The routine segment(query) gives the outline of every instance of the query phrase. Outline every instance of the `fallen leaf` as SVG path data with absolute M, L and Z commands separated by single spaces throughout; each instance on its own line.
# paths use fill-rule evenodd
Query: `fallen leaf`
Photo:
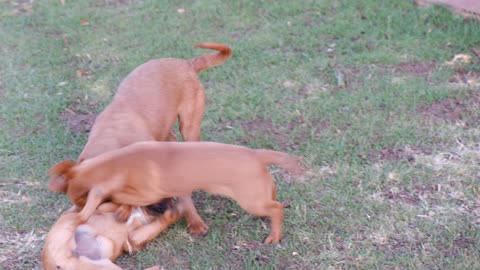
M 291 88 L 291 87 L 295 86 L 295 83 L 287 80 L 287 82 L 286 80 L 283 84 L 283 86 L 287 88 Z
M 452 60 L 451 61 L 447 61 L 446 64 L 452 66 L 466 64 L 470 64 L 472 61 L 472 56 L 465 54 L 456 54 Z
M 76 73 L 77 77 L 83 77 L 88 75 L 87 71 L 83 70 L 77 70 Z

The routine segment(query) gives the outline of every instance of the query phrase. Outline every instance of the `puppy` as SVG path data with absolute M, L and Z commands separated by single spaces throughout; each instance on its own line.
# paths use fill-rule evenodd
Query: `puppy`
M 44 269 L 49 270 L 62 269 L 66 270 L 113 269 L 122 269 L 112 262 L 125 251 L 138 251 L 142 246 L 179 219 L 181 215 L 181 210 L 176 208 L 169 202 L 165 201 L 167 210 L 160 216 L 153 216 L 139 208 L 131 218 L 128 223 L 115 221 L 114 212 L 119 206 L 113 203 L 107 203 L 101 204 L 85 224 L 79 225 L 77 217 L 78 212 L 75 206 L 65 212 L 52 227 L 46 238 L 46 242 L 42 251 L 42 258 Z
M 299 159 L 285 153 L 268 150 L 256 150 L 232 145 L 208 142 L 139 142 L 121 149 L 112 151 L 87 160 L 77 165 L 70 161 L 61 162 L 50 169 L 49 190 L 66 193 L 73 203 L 83 208 L 78 215 L 80 222 L 86 222 L 99 204 L 108 199 L 116 203 L 137 206 L 149 205 L 163 198 L 182 196 L 200 190 L 232 198 L 247 212 L 260 216 L 268 216 L 271 220 L 271 232 L 264 243 L 274 243 L 280 240 L 284 213 L 282 204 L 276 201 L 276 188 L 272 177 L 267 170 L 267 165 L 273 164 L 281 167 L 291 173 L 301 173 L 304 169 Z
M 176 136 L 170 131 L 178 118 L 180 131 L 184 141 L 200 141 L 200 128 L 205 108 L 205 91 L 197 75 L 201 70 L 221 64 L 232 55 L 232 50 L 226 45 L 214 43 L 199 43 L 194 46 L 200 48 L 217 50 L 218 53 L 203 55 L 189 60 L 170 58 L 152 60 L 141 65 L 132 71 L 121 83 L 112 101 L 96 119 L 85 146 L 78 159 L 78 163 L 106 152 L 124 147 L 138 141 L 163 141 L 167 140 L 176 141 Z M 184 194 L 179 199 L 178 203 L 184 208 L 189 232 L 195 235 L 206 234 L 207 226 L 199 216 L 191 199 L 191 194 Z M 116 213 L 120 220 L 126 220 L 130 213 L 130 208 L 120 207 Z

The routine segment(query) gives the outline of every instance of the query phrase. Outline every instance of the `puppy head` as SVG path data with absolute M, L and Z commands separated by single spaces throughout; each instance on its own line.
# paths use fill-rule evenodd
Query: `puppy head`
M 66 193 L 68 188 L 68 181 L 70 177 L 70 170 L 75 166 L 75 162 L 71 161 L 64 161 L 55 165 L 49 170 L 50 180 L 48 184 L 48 190 L 55 192 L 57 192 Z

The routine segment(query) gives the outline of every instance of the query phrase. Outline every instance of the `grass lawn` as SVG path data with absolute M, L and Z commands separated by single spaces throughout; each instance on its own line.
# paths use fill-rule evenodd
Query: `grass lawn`
M 189 58 L 208 52 L 191 46 L 196 42 L 211 41 L 226 43 L 234 49 L 234 56 L 220 66 L 201 73 L 208 100 L 202 131 L 203 139 L 260 148 L 270 148 L 304 156 L 310 170 L 305 179 L 294 181 L 275 169 L 279 200 L 289 202 L 284 225 L 284 237 L 280 245 L 262 245 L 270 222 L 249 215 L 228 199 L 197 193 L 194 199 L 201 215 L 210 227 L 208 235 L 196 239 L 187 234 L 185 221 L 177 223 L 137 254 L 123 256 L 116 262 L 126 269 L 139 269 L 159 263 L 167 269 L 480 269 L 480 109 L 480 23 L 460 18 L 441 8 L 418 8 L 411 1 L 399 0 L 246 1 L 84 0 L 0 0 L 0 269 L 41 269 L 40 253 L 46 233 L 59 215 L 71 205 L 66 197 L 46 191 L 47 169 L 63 159 L 76 159 L 86 141 L 89 128 L 96 114 L 108 104 L 122 78 L 138 65 L 152 58 L 168 57 Z M 446 65 L 458 53 L 472 56 L 470 63 Z

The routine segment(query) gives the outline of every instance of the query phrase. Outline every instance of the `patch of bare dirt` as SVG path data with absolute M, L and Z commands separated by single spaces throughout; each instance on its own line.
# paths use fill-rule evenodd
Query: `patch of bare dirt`
M 326 120 L 317 122 L 319 123 L 308 123 L 300 116 L 290 121 L 281 126 L 274 125 L 271 121 L 267 120 L 259 119 L 249 121 L 241 120 L 236 120 L 232 122 L 231 126 L 238 126 L 244 129 L 248 136 L 240 142 L 246 144 L 250 138 L 260 137 L 269 138 L 279 145 L 281 149 L 287 150 L 298 150 L 300 145 L 304 142 L 309 140 L 312 133 L 319 137 L 323 129 L 327 128 L 330 123 Z M 291 132 L 296 129 L 295 133 Z
M 386 198 L 393 201 L 405 203 L 413 205 L 417 205 L 420 201 L 419 197 L 415 194 L 412 192 L 405 190 L 399 190 L 395 191 L 393 190 L 389 190 L 385 192 L 384 191 L 383 196 Z
M 410 189 L 394 187 L 386 188 L 382 191 L 382 196 L 387 199 L 393 201 L 397 203 L 404 203 L 412 205 L 418 205 L 422 199 L 419 198 L 427 196 L 430 197 L 439 191 L 437 185 L 416 185 Z
M 258 120 L 246 121 L 237 121 L 237 124 L 247 131 L 248 137 L 268 137 L 275 141 L 283 149 L 287 149 L 296 148 L 296 146 L 292 144 L 291 139 L 283 132 L 278 127 L 274 126 L 272 122 L 267 120 L 257 119 Z M 249 139 L 245 137 L 243 143 L 247 143 Z
M 135 1 L 129 0 L 102 0 L 100 1 L 94 1 L 94 3 L 93 5 L 97 7 L 113 7 L 129 5 Z
M 450 123 L 454 123 L 458 121 L 464 120 L 463 115 L 469 111 L 477 109 L 480 105 L 480 92 L 473 92 L 466 96 L 459 98 L 448 98 L 432 104 L 428 106 L 423 105 L 419 106 L 417 110 L 426 118 L 430 118 L 436 121 L 442 120 Z
M 395 74 L 402 75 L 421 76 L 426 78 L 430 76 L 432 72 L 436 69 L 436 63 L 431 61 L 413 61 L 409 62 L 404 62 L 393 65 L 375 65 L 347 66 L 335 68 L 336 89 L 343 89 L 347 91 L 352 91 L 364 85 L 365 81 L 368 81 L 368 78 L 374 76 L 382 76 L 382 74 Z M 375 69 L 377 67 L 382 69 L 379 71 Z
M 402 250 L 407 248 L 409 249 L 411 245 L 415 245 L 419 243 L 412 243 L 400 237 L 396 237 L 390 236 L 392 237 L 385 237 L 387 238 L 381 240 L 383 240 L 383 242 L 374 242 L 373 244 L 376 248 L 379 251 L 387 253 L 387 257 L 392 255 L 392 253 L 396 253 Z
M 369 159 L 376 161 L 384 160 L 389 161 L 393 161 L 405 159 L 411 162 L 415 161 L 415 156 L 418 155 L 424 154 L 428 155 L 432 154 L 432 150 L 428 148 L 424 147 L 416 146 L 406 146 L 399 148 L 384 148 L 378 151 L 372 152 L 369 155 Z
M 471 248 L 475 249 L 475 246 L 476 242 L 471 238 L 461 235 L 454 240 L 453 241 L 452 246 L 450 243 L 446 244 L 443 242 L 438 242 L 435 246 L 438 250 L 439 251 L 446 256 L 448 256 L 453 257 L 458 255 L 461 253 L 466 253 L 468 249 L 472 249 Z
M 435 69 L 437 65 L 433 62 L 429 61 L 413 61 L 411 62 L 405 62 L 390 66 L 394 74 L 395 73 L 400 73 L 416 75 L 428 75 L 432 73 Z
M 471 238 L 466 237 L 462 236 L 460 236 L 453 241 L 453 242 L 456 247 L 463 249 L 467 248 L 474 245 L 475 243 L 475 241 Z
M 416 0 L 416 3 L 420 6 L 440 5 L 444 6 L 448 8 L 453 12 L 459 14 L 465 18 L 474 18 L 480 21 L 480 4 L 475 0 Z
M 91 129 L 97 116 L 96 110 L 95 109 L 95 105 L 90 104 L 86 106 L 86 109 L 81 108 L 81 107 L 77 102 L 59 114 L 59 118 L 67 123 L 68 128 L 71 130 L 74 135 L 78 135 L 88 133 Z

